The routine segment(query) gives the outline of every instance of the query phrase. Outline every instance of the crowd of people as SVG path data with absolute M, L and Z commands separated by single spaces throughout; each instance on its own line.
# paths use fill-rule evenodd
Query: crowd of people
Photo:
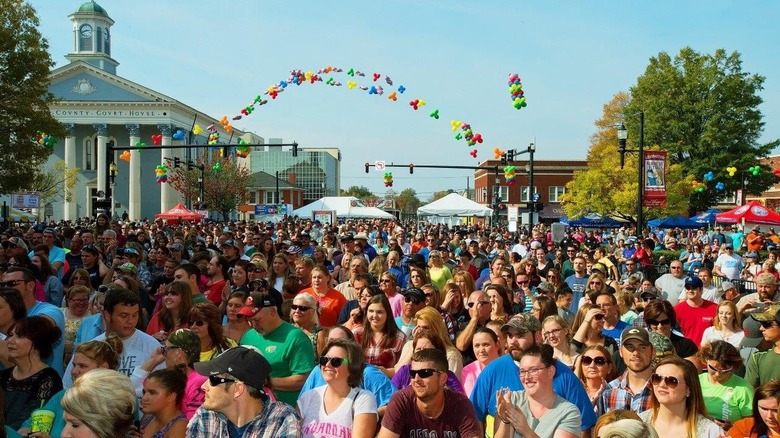
M 780 293 L 777 288 L 780 238 L 770 229 L 661 230 L 636 237 L 630 229 L 598 230 L 570 229 L 556 240 L 544 224 L 516 234 L 480 225 L 454 226 L 399 221 L 351 220 L 335 225 L 291 218 L 277 223 L 222 222 L 180 223 L 113 221 L 101 214 L 95 221 L 12 227 L 0 236 L 0 389 L 5 436 L 58 437 L 448 437 L 733 437 L 780 437 Z

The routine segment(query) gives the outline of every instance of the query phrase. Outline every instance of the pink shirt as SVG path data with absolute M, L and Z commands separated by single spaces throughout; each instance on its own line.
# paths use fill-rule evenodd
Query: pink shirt
M 202 389 L 202 386 L 208 378 L 194 371 L 191 371 L 188 376 L 184 394 L 182 402 L 181 411 L 188 419 L 192 419 L 196 411 L 203 403 L 205 398 L 205 394 Z
M 462 385 L 465 392 L 466 396 L 470 397 L 476 381 L 483 368 L 479 361 L 475 361 L 463 367 L 461 374 L 461 379 Z

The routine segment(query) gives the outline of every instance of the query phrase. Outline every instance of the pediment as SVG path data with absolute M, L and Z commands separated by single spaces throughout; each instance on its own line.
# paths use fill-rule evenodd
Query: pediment
M 52 71 L 50 75 L 50 82 L 49 91 L 59 100 L 67 102 L 177 102 L 171 98 L 116 75 L 104 71 L 84 62 L 76 61 Z

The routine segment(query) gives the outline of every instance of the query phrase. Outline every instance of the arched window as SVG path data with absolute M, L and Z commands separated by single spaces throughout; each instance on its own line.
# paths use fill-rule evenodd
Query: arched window
M 104 31 L 104 51 L 107 55 L 111 56 L 110 47 L 110 37 L 109 30 L 107 27 Z
M 86 170 L 93 170 L 92 160 L 94 155 L 92 149 L 92 144 L 93 144 L 92 140 L 88 138 L 84 142 L 84 159 L 83 168 Z
M 102 52 L 103 44 L 102 28 L 101 27 L 97 27 L 96 32 L 96 39 L 95 37 L 96 45 L 96 51 L 98 52 Z

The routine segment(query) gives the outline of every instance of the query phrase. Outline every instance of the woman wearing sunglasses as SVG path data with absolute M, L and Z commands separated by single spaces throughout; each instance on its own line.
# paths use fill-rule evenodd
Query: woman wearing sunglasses
M 200 360 L 200 339 L 196 333 L 189 329 L 177 329 L 167 338 L 163 346 L 154 351 L 151 357 L 140 367 L 136 368 L 133 374 L 133 380 L 144 379 L 161 364 L 165 363 L 166 368 L 180 371 L 185 377 L 187 381 L 181 409 L 188 419 L 192 418 L 196 410 L 204 403 L 205 395 L 202 386 L 209 377 L 201 375 L 193 369 L 193 365 Z
M 780 407 L 780 381 L 774 380 L 757 387 L 753 395 L 752 415 L 736 422 L 726 435 L 731 438 L 744 438 L 775 437 L 780 436 L 780 419 L 778 419 L 778 407 Z
M 650 380 L 652 385 L 651 408 L 639 414 L 643 421 L 669 437 L 710 438 L 717 438 L 722 436 L 724 432 L 715 422 L 708 418 L 697 370 L 690 362 L 678 357 L 667 357 L 660 362 Z
M 175 281 L 160 287 L 163 292 L 162 305 L 159 311 L 152 316 L 145 332 L 159 341 L 163 341 L 167 338 L 168 334 L 180 328 L 188 328 L 189 314 L 194 304 L 191 291 L 189 285 L 182 281 Z
M 224 335 L 224 331 L 221 325 L 221 316 L 217 307 L 210 302 L 195 304 L 189 313 L 189 321 L 188 325 L 191 330 L 197 334 L 200 340 L 200 361 L 203 362 L 216 358 L 225 351 L 230 348 L 235 347 L 237 343 Z
M 495 438 L 508 438 L 516 436 L 528 437 L 533 436 L 559 438 L 578 438 L 581 434 L 581 417 L 578 408 L 558 395 L 553 390 L 553 379 L 556 371 L 552 348 L 547 345 L 534 345 L 523 352 L 520 359 L 519 374 L 525 389 L 520 391 L 500 390 L 497 396 L 497 406 Z
M 367 438 L 374 437 L 378 420 L 376 398 L 371 392 L 359 388 L 362 379 L 365 362 L 363 352 L 358 344 L 352 341 L 341 339 L 331 339 L 327 343 L 319 360 L 320 369 L 326 384 L 302 393 L 296 403 L 302 419 L 301 426 L 303 438 L 317 438 L 323 436 L 322 430 L 347 430 L 338 434 L 355 438 Z
M 608 383 L 614 376 L 615 367 L 610 354 L 608 350 L 602 346 L 598 345 L 586 348 L 576 361 L 575 373 L 582 383 L 595 409 L 598 401 L 601 395 L 607 387 Z
M 226 313 L 227 323 L 222 326 L 225 336 L 235 342 L 239 343 L 244 334 L 251 328 L 246 318 L 238 313 L 244 306 L 248 295 L 244 292 L 238 291 L 230 294 L 225 307 Z
M 699 376 L 701 386 L 705 404 L 707 411 L 717 424 L 725 430 L 729 430 L 732 424 L 741 419 L 752 415 L 753 389 L 748 382 L 734 373 L 742 367 L 743 363 L 739 350 L 728 342 L 718 340 L 704 345 L 699 352 L 699 356 L 707 371 Z
M 290 319 L 292 323 L 303 331 L 311 341 L 316 357 L 322 351 L 327 340 L 327 332 L 322 329 L 319 324 L 319 311 L 317 302 L 312 295 L 302 293 L 297 295 L 293 301 L 291 307 Z
M 605 321 L 605 316 L 600 308 L 592 304 L 585 304 L 579 308 L 571 326 L 573 330 L 577 329 L 571 341 L 572 346 L 575 351 L 580 354 L 588 347 L 599 345 L 605 347 L 610 354 L 614 353 L 619 347 L 613 338 L 603 335 L 602 331 Z
M 644 322 L 650 330 L 665 336 L 670 339 L 674 347 L 677 356 L 684 358 L 694 364 L 696 369 L 703 369 L 697 357 L 698 349 L 694 342 L 673 332 L 672 328 L 677 326 L 676 312 L 669 301 L 663 300 L 656 300 L 646 303 L 644 311 Z

